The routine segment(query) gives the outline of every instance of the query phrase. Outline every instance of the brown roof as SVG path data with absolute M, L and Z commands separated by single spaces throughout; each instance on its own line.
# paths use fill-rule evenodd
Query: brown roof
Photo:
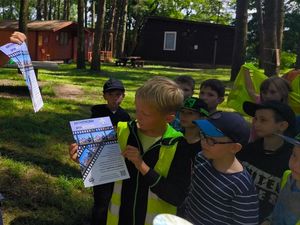
M 54 32 L 55 32 L 66 27 L 71 26 L 76 29 L 77 27 L 77 23 L 72 21 L 52 20 L 48 21 L 32 21 L 27 23 L 28 30 L 41 30 L 45 31 L 47 30 L 51 30 Z M 18 30 L 18 21 L 0 21 L 0 29 L 11 30 Z

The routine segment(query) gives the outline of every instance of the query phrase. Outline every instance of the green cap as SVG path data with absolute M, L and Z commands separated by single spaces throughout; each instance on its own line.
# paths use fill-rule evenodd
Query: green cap
M 206 103 L 201 99 L 194 97 L 188 97 L 184 102 L 184 104 L 182 108 L 198 112 L 203 115 L 208 117 L 209 115 L 208 111 L 208 107 Z

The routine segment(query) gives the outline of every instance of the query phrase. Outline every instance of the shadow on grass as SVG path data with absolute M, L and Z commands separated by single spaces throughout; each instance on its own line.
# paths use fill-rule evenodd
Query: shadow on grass
M 0 93 L 4 93 L 11 94 L 19 96 L 30 96 L 29 91 L 27 86 L 19 86 L 5 85 L 1 85 L 0 88 Z
M 60 225 L 80 225 L 85 224 L 89 217 L 92 205 L 91 194 L 87 192 L 82 193 L 69 182 L 58 179 L 54 179 L 44 174 L 29 168 L 25 166 L 25 170 L 17 170 L 14 164 L 12 167 L 4 163 L 2 170 L 5 174 L 1 178 L 0 183 L 1 191 L 7 199 L 4 203 L 4 208 L 18 209 L 17 211 L 22 210 L 24 213 L 20 215 L 16 214 L 16 218 L 8 224 L 22 225 L 26 224 L 31 225 L 51 225 L 55 224 Z
M 76 178 L 81 178 L 81 174 L 79 170 L 75 168 L 68 165 L 64 164 L 57 160 L 49 158 L 44 157 L 40 155 L 38 155 L 28 154 L 28 152 L 18 151 L 16 150 L 3 147 L 0 147 L 0 149 L 1 155 L 12 160 L 27 164 L 33 164 L 41 168 L 44 172 L 56 177 L 61 176 L 71 177 Z

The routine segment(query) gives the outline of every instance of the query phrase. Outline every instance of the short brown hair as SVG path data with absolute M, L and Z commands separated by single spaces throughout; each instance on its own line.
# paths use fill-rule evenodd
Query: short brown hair
M 183 104 L 184 97 L 183 96 L 183 92 L 175 82 L 167 78 L 158 76 L 149 80 L 141 87 L 136 91 L 135 97 L 141 99 L 157 108 L 158 111 L 165 113 L 175 112 L 179 110 Z

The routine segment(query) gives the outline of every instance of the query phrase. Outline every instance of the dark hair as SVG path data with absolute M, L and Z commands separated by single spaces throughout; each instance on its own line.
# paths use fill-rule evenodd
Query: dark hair
M 285 121 L 288 122 L 280 113 L 273 109 L 269 109 L 273 112 L 274 118 L 274 119 L 276 123 Z M 288 128 L 282 133 L 286 135 L 291 135 L 291 136 L 295 135 L 295 125 L 293 124 L 288 123 Z
M 195 81 L 191 76 L 185 75 L 181 75 L 177 77 L 173 80 L 177 83 L 181 83 L 186 84 L 192 87 L 193 91 L 195 87 Z
M 225 93 L 225 87 L 224 85 L 220 80 L 216 79 L 208 79 L 204 81 L 203 81 L 200 86 L 200 91 L 201 89 L 202 88 L 209 87 L 216 92 L 217 92 L 219 98 L 220 97 L 224 97 Z

